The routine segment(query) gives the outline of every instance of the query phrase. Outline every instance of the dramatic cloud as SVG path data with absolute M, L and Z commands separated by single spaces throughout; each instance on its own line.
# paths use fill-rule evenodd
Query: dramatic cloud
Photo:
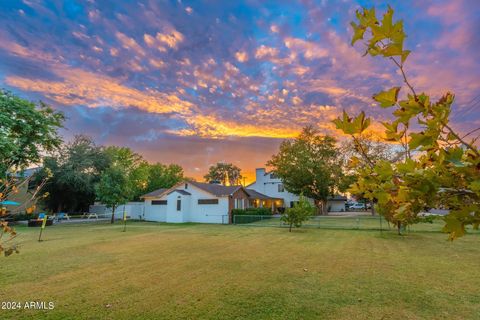
M 284 2 L 225 1 L 220 4 L 200 3 L 188 6 L 179 1 L 165 2 L 150 1 L 116 2 L 114 6 L 104 1 L 88 1 L 81 4 L 50 1 L 4 1 L 0 5 L 0 85 L 30 99 L 42 99 L 64 112 L 68 116 L 66 138 L 79 133 L 91 134 L 99 143 L 126 145 L 145 155 L 149 161 L 176 162 L 184 166 L 188 175 L 201 177 L 210 164 L 220 161 L 230 161 L 243 168 L 250 177 L 255 167 L 264 165 L 283 139 L 294 137 L 305 125 L 317 125 L 323 132 L 338 135 L 330 122 L 344 110 L 351 112 L 365 111 L 376 120 L 388 119 L 390 110 L 375 109 L 370 96 L 377 91 L 402 83 L 401 77 L 388 61 L 362 56 L 363 46 L 350 46 L 351 31 L 349 23 L 359 5 L 356 1 L 323 1 L 304 0 Z M 480 5 L 472 1 L 408 1 L 395 4 L 396 16 L 404 19 L 408 36 L 406 46 L 413 51 L 405 67 L 415 86 L 437 97 L 448 89 L 457 95 L 452 125 L 465 131 L 480 123 L 480 63 L 477 56 L 480 51 L 479 21 Z M 362 1 L 362 5 L 376 5 Z

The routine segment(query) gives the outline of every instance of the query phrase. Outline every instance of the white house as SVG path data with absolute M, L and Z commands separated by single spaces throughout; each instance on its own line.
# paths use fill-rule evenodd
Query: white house
M 267 200 L 271 201 L 275 200 L 265 195 L 256 193 L 251 195 L 248 190 L 241 186 L 225 186 L 217 184 L 202 183 L 191 181 L 179 183 L 170 189 L 160 189 L 142 196 L 145 202 L 144 219 L 148 221 L 154 221 L 175 223 L 190 222 L 227 224 L 232 222 L 232 209 L 244 209 L 249 207 L 252 202 L 256 203 Z M 263 201 L 260 197 L 264 197 Z
M 267 196 L 275 198 L 279 198 L 283 200 L 284 207 L 293 207 L 293 203 L 298 201 L 299 197 L 285 190 L 281 179 L 276 176 L 275 173 L 267 173 L 265 168 L 256 168 L 256 181 L 246 187 L 249 189 L 252 189 Z
M 247 190 L 252 189 L 269 197 L 282 199 L 284 207 L 293 207 L 293 204 L 299 200 L 299 196 L 296 195 L 285 190 L 282 180 L 272 172 L 266 172 L 265 168 L 256 168 L 256 181 L 247 186 Z M 344 211 L 347 198 L 339 195 L 336 195 L 327 200 L 327 205 L 328 211 Z

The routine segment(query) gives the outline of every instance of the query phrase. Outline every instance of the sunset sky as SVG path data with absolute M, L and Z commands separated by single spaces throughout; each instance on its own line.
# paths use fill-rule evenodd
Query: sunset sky
M 391 110 L 383 111 L 372 103 L 371 96 L 378 91 L 401 83 L 401 78 L 391 65 L 379 58 L 362 57 L 362 44 L 350 47 L 351 29 L 348 24 L 354 17 L 354 11 L 362 6 L 376 6 L 378 13 L 387 9 L 383 1 L 140 1 L 101 0 L 69 1 L 0 1 L 0 86 L 32 101 L 44 100 L 68 116 L 62 135 L 68 140 L 78 133 L 92 136 L 98 144 L 112 144 L 130 147 L 151 162 L 177 163 L 183 166 L 187 175 L 198 178 L 204 175 L 210 165 L 222 160 L 240 166 L 250 181 L 256 167 L 263 167 L 284 138 L 294 137 L 304 125 L 314 124 L 326 133 L 337 135 L 331 122 L 344 109 L 352 113 L 364 110 L 376 120 L 387 119 Z M 396 17 L 405 20 L 406 48 L 413 50 L 405 67 L 414 85 L 436 97 L 448 89 L 456 94 L 452 125 L 461 131 L 480 126 L 480 0 L 452 1 L 391 1 Z

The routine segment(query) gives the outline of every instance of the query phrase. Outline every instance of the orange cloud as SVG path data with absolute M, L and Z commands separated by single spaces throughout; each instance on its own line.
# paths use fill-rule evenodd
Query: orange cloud
M 310 59 L 308 60 L 323 58 L 328 56 L 328 51 L 316 43 L 292 37 L 288 37 L 284 39 L 285 46 L 296 53 L 302 53 L 306 59 Z
M 122 45 L 123 48 L 134 51 L 136 53 L 141 56 L 145 56 L 145 52 L 143 49 L 135 40 L 120 32 L 116 32 L 115 35 Z
M 247 52 L 243 51 L 240 51 L 235 53 L 235 57 L 237 60 L 238 61 L 243 63 L 244 62 L 248 61 L 248 56 Z
M 260 45 L 262 46 L 258 47 L 255 53 L 255 57 L 258 59 L 273 57 L 275 57 L 278 55 L 279 51 L 277 48 L 269 47 L 268 47 L 264 45 Z

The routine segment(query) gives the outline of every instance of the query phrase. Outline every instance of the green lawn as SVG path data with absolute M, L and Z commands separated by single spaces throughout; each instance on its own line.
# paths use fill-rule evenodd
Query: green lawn
M 38 229 L 18 228 L 21 254 L 1 259 L 1 278 L 0 301 L 53 301 L 56 309 L 49 311 L 28 310 L 14 311 L 0 310 L 0 319 L 350 319 L 480 319 L 480 235 L 472 234 L 451 243 L 445 234 L 430 232 L 413 232 L 406 236 L 396 236 L 393 232 L 317 229 L 306 229 L 290 233 L 284 228 L 265 228 L 225 225 L 172 225 L 149 223 L 131 223 L 126 233 L 121 232 L 123 226 L 99 223 L 52 226 L 46 229 L 43 243 L 37 243 Z

